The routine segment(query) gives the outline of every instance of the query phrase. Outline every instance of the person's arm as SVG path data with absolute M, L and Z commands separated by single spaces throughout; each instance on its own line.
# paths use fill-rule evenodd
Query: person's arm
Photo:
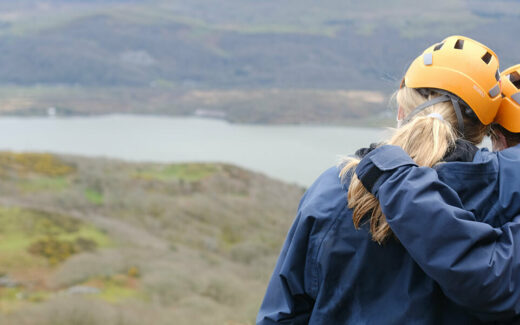
M 308 288 L 310 281 L 306 280 L 309 276 L 310 268 L 308 265 L 309 261 L 307 257 L 310 233 L 312 226 L 312 222 L 310 218 L 306 218 L 302 213 L 301 208 L 288 234 L 270 281 L 262 304 L 258 314 L 256 322 L 263 325 L 272 324 L 307 324 L 309 320 L 313 306 L 314 301 L 309 294 L 312 288 Z
M 361 161 L 356 170 L 357 175 L 365 186 L 369 190 L 379 199 L 382 210 L 392 230 L 402 244 L 423 270 L 439 284 L 447 297 L 472 311 L 483 320 L 498 320 L 510 318 L 520 313 L 520 223 L 515 220 L 499 228 L 494 228 L 487 224 L 476 221 L 472 213 L 464 210 L 457 193 L 439 180 L 436 171 L 430 168 L 418 167 L 413 161 L 401 148 L 393 146 L 383 146 L 370 153 Z

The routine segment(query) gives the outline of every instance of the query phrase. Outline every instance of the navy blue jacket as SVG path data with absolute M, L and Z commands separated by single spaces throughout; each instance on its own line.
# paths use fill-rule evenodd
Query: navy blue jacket
M 382 246 L 373 241 L 366 225 L 357 231 L 353 224 L 351 210 L 347 208 L 347 188 L 350 181 L 341 182 L 338 168 L 331 168 L 319 177 L 304 195 L 300 203 L 296 218 L 288 234 L 269 284 L 257 318 L 257 324 L 468 324 L 480 323 L 467 309 L 454 303 L 445 296 L 436 282 L 423 271 L 397 240 L 391 239 Z
M 482 320 L 499 320 L 512 323 L 520 311 L 520 222 L 514 218 L 520 213 L 520 146 L 507 149 L 496 154 L 482 151 L 477 154 L 473 163 L 453 163 L 441 164 L 437 170 L 416 166 L 409 156 L 398 147 L 384 146 L 367 155 L 355 170 L 362 181 L 380 201 L 382 209 L 394 233 L 413 258 L 429 276 L 438 282 L 446 295 L 459 304 L 468 307 Z

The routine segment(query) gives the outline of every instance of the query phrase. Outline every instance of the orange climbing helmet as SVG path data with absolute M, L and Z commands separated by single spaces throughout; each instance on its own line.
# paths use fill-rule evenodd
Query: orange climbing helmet
M 496 115 L 502 99 L 499 68 L 499 61 L 495 53 L 483 44 L 469 38 L 461 36 L 449 36 L 440 43 L 431 46 L 415 59 L 406 72 L 402 85 L 412 88 L 440 90 L 441 95 L 448 96 L 454 105 L 459 123 L 459 130 L 463 133 L 462 117 L 459 106 L 459 98 L 470 108 L 483 125 L 492 123 Z M 423 109 L 435 103 L 426 103 L 425 107 L 418 107 Z M 413 115 L 418 113 L 414 111 Z
M 494 122 L 500 125 L 510 132 L 516 133 L 520 133 L 520 63 L 507 69 L 501 73 L 502 87 L 502 102 L 495 118 Z

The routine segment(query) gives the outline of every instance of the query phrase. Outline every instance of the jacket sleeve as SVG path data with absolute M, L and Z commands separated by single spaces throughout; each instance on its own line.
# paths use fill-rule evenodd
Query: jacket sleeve
M 385 146 L 373 151 L 363 159 L 355 171 L 362 182 L 379 200 L 383 211 L 391 228 L 399 240 L 422 269 L 439 284 L 447 297 L 470 310 L 481 319 L 487 321 L 509 319 L 520 313 L 520 217 L 498 228 L 476 221 L 472 213 L 464 210 L 457 193 L 439 180 L 435 170 L 416 166 L 409 156 L 399 147 Z
M 262 304 L 256 319 L 257 324 L 307 324 L 309 320 L 313 306 L 314 300 L 310 295 L 309 280 L 311 276 L 310 271 L 309 260 L 307 259 L 310 233 L 312 228 L 312 218 L 305 217 L 300 208 L 297 216 L 288 234 L 270 281 Z

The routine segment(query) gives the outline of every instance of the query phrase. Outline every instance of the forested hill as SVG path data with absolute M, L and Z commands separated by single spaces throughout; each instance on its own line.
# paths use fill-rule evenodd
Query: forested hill
M 389 94 L 395 90 L 408 64 L 427 46 L 452 34 L 463 34 L 477 39 L 493 48 L 501 58 L 503 67 L 519 62 L 520 45 L 516 42 L 520 10 L 519 1 L 443 0 L 432 2 L 406 0 L 388 1 L 330 0 L 326 1 L 294 0 L 279 1 L 275 0 L 109 0 L 0 0 L 0 114 L 39 115 L 55 112 L 59 115 L 80 115 L 122 113 L 211 116 L 242 123 L 301 123 L 375 125 L 390 124 L 391 111 L 386 110 Z
M 516 63 L 520 45 L 514 42 L 519 25 L 520 2 L 515 1 L 443 0 L 432 2 L 421 2 L 409 0 L 389 1 L 365 1 L 343 0 L 315 1 L 308 0 L 264 1 L 230 0 L 151 0 L 143 1 L 121 0 L 102 1 L 84 0 L 0 0 L 0 83 L 13 85 L 58 84 L 93 86 L 133 86 L 167 85 L 201 88 L 296 88 L 389 90 L 394 88 L 409 61 L 429 44 L 450 34 L 463 34 L 474 37 L 495 48 L 505 65 Z

